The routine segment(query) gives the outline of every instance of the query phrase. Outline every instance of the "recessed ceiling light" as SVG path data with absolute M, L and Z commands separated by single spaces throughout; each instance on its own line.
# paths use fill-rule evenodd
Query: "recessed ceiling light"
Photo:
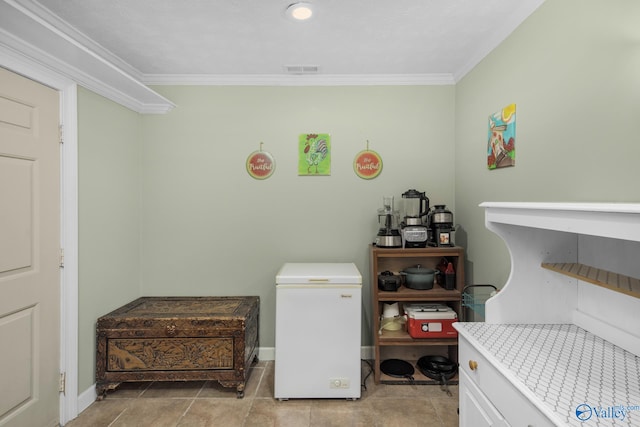
M 303 21 L 307 20 L 311 18 L 313 14 L 313 6 L 309 3 L 304 2 L 300 2 L 289 5 L 286 10 L 286 15 L 291 19 L 295 21 Z

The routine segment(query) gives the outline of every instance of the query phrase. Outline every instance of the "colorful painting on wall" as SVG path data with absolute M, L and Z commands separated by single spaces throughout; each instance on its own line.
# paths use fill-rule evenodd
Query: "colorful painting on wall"
M 299 136 L 298 147 L 299 158 L 298 167 L 298 176 L 323 176 L 330 175 L 331 169 L 331 148 L 330 135 L 326 134 L 302 134 Z
M 515 165 L 515 142 L 516 120 L 516 105 L 512 104 L 489 116 L 488 142 L 487 151 L 487 161 L 488 169 L 493 169 L 507 167 Z

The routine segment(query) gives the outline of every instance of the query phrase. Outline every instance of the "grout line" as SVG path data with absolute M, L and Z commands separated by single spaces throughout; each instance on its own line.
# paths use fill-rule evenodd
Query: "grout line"
M 251 402 L 243 420 L 242 424 L 244 427 L 247 423 L 250 417 L 255 401 L 254 397 L 250 398 Z M 246 399 L 247 398 L 246 396 L 242 399 Z
M 195 402 L 195 398 L 194 397 L 191 401 L 191 402 L 177 421 L 176 426 L 180 425 L 181 420 L 184 418 L 191 408 L 192 406 Z
M 146 382 L 146 386 L 147 385 L 144 389 L 140 391 L 136 397 L 138 398 L 142 397 L 145 392 L 150 388 L 155 381 L 148 381 L 150 382 Z
M 194 399 L 198 398 L 200 394 L 201 394 L 204 389 L 204 388 L 208 381 L 203 381 L 202 385 L 198 391 L 198 392 L 194 398 Z
M 106 427 L 110 427 L 113 426 L 123 414 L 127 411 L 128 407 L 118 414 L 118 416 Z
M 266 374 L 267 368 L 266 370 L 266 366 L 262 369 L 262 373 L 259 380 L 255 390 L 254 397 L 256 397 L 262 383 L 263 379 Z M 253 366 L 252 369 L 254 368 Z

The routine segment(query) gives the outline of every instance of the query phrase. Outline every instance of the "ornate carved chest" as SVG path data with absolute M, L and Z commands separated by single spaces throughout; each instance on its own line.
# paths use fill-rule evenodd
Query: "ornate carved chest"
M 150 381 L 216 380 L 225 387 L 235 387 L 239 398 L 243 397 L 251 365 L 257 358 L 258 345 L 259 296 L 242 297 L 142 297 L 98 319 L 97 324 L 96 389 L 99 400 L 105 397 L 107 390 L 116 388 L 121 382 Z

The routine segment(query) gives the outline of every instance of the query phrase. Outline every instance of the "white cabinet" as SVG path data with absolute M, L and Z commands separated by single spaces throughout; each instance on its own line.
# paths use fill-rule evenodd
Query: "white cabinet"
M 474 427 L 479 425 L 544 426 L 583 426 L 588 419 L 594 425 L 619 425 L 640 426 L 640 409 L 634 406 L 623 414 L 625 419 L 615 419 L 615 409 L 640 400 L 640 366 L 637 362 L 640 351 L 640 330 L 637 326 L 640 298 L 640 204 L 520 203 L 484 203 L 487 228 L 503 238 L 511 256 L 511 275 L 499 293 L 486 302 L 486 323 L 456 323 L 459 334 L 460 392 L 460 426 Z
M 461 426 L 493 427 L 504 426 L 508 426 L 503 417 L 465 372 L 459 372 L 459 416 Z
M 462 335 L 459 340 L 460 374 L 459 392 L 460 396 L 460 426 L 477 426 L 476 415 L 480 414 L 479 420 L 486 420 L 490 426 L 533 426 L 538 427 L 551 426 L 555 424 L 538 410 L 524 394 L 520 391 L 500 372 L 499 368 L 470 344 Z
M 496 371 L 472 346 L 462 335 L 459 340 L 459 355 L 460 361 L 459 378 L 459 406 L 460 426 L 509 426 L 504 417 L 480 388 L 481 386 L 486 390 L 490 385 L 497 393 L 503 393 L 501 389 L 494 389 L 500 384 L 490 384 L 498 375 Z

